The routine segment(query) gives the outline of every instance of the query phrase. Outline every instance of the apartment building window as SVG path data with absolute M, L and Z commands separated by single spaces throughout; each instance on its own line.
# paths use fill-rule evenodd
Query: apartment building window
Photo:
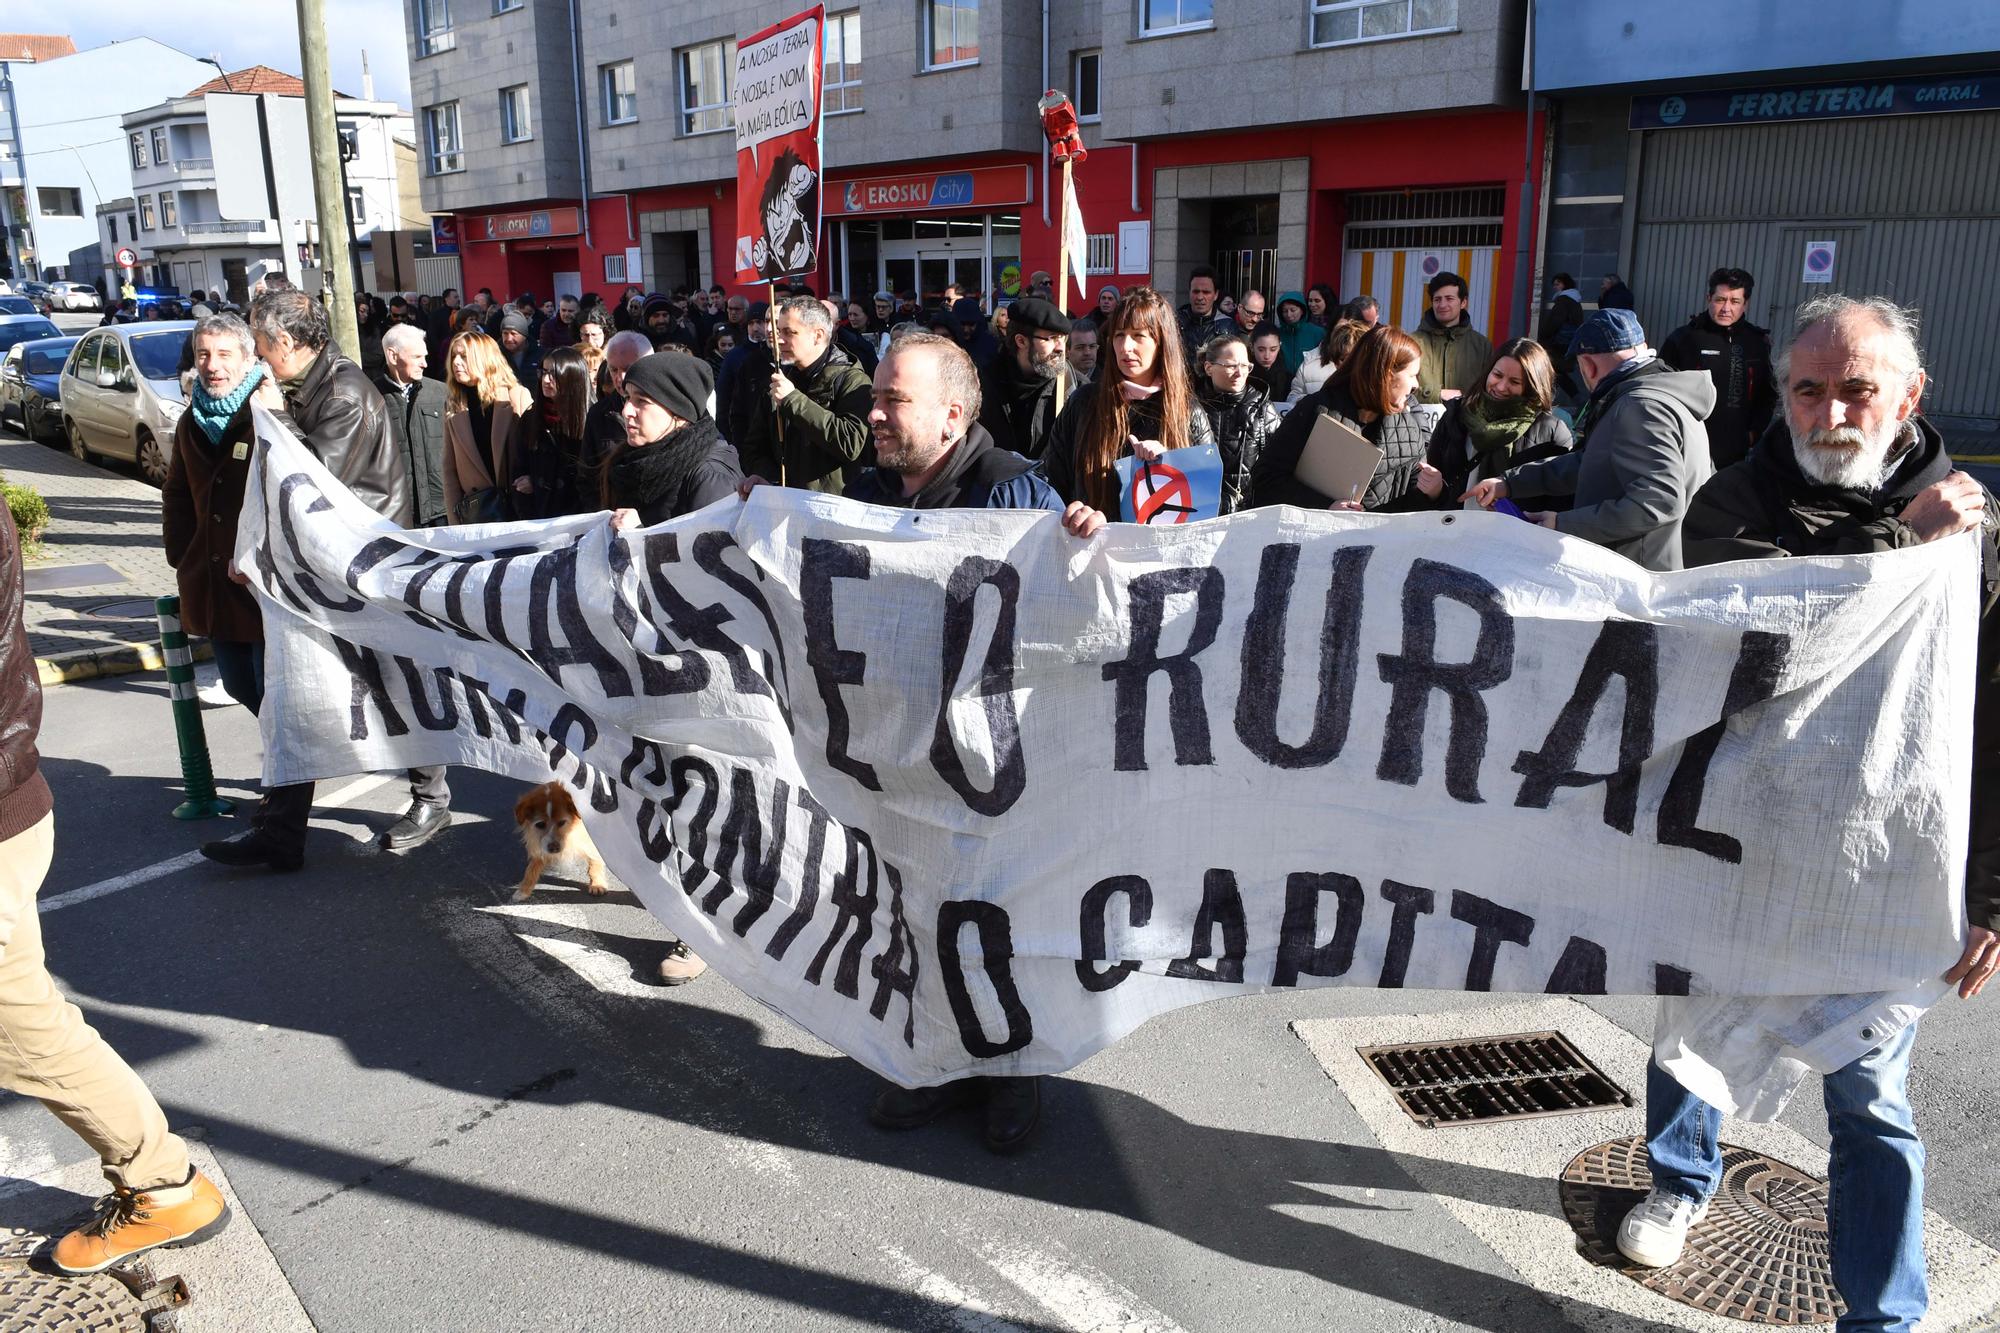
M 1385 38 L 1456 30 L 1458 0 L 1311 0 L 1311 38 L 1313 46 L 1326 46 Z
M 523 9 L 524 0 L 494 0 L 492 12 L 496 15 Z
M 416 29 L 419 40 L 419 56 L 426 56 L 453 49 L 455 41 L 450 15 L 449 0 L 415 0 L 416 11 Z
M 533 138 L 529 115 L 529 100 L 527 85 L 518 85 L 502 89 L 499 94 L 502 131 L 502 141 L 508 143 L 522 142 Z
M 366 209 L 364 189 L 358 187 L 350 187 L 347 191 L 347 214 L 349 223 L 358 227 L 364 220 Z
M 609 125 L 629 123 L 638 120 L 635 63 L 629 60 L 600 67 L 604 124 Z
M 827 16 L 825 29 L 822 92 L 822 112 L 829 115 L 862 110 L 862 45 L 859 10 Z
M 425 108 L 426 146 L 429 174 L 434 175 L 453 173 L 463 169 L 458 102 L 454 102 Z
M 108 215 L 105 219 L 108 230 L 108 237 L 111 244 L 116 245 L 118 241 L 118 229 L 115 215 Z
M 1089 275 L 1108 275 L 1116 272 L 1116 249 L 1117 237 L 1115 233 L 1088 235 L 1087 240 L 1087 262 Z
M 1097 122 L 1101 120 L 1099 89 L 1101 50 L 1074 52 L 1072 66 L 1072 98 L 1077 117 L 1082 122 Z
M 81 189 L 65 187 L 38 187 L 37 192 L 38 213 L 46 217 L 82 217 Z
M 133 168 L 143 168 L 149 165 L 149 157 L 147 148 L 146 137 L 143 133 L 135 133 L 130 136 L 131 158 Z
M 161 223 L 163 227 L 174 227 L 178 225 L 177 199 L 174 193 L 170 191 L 161 193 L 159 197 L 159 203 Z
M 718 41 L 679 50 L 677 59 L 681 115 L 680 133 L 684 135 L 695 135 L 727 129 L 733 124 L 733 111 L 726 73 L 729 61 L 729 41 Z
M 168 163 L 170 156 L 167 130 L 163 127 L 156 127 L 151 132 L 152 160 L 154 164 L 161 165 Z
M 1147 36 L 1209 29 L 1213 27 L 1213 0 L 1143 0 L 1142 23 L 1142 34 Z
M 925 8 L 927 35 L 927 68 L 935 69 L 977 62 L 980 54 L 978 30 L 979 10 L 978 0 L 928 0 Z
M 156 219 L 154 198 L 150 195 L 142 195 L 139 199 L 141 220 L 144 230 L 150 231 L 156 229 Z

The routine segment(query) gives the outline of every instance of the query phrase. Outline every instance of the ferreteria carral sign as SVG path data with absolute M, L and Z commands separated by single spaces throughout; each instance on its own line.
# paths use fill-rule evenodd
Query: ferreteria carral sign
M 2000 106 L 2000 73 L 1987 72 L 1859 83 L 1839 82 L 1794 84 L 1759 88 L 1662 92 L 1632 99 L 1629 124 L 1632 129 L 1684 128 L 1730 124 L 1759 124 L 1803 120 L 1993 109 Z
M 1169 529 L 1116 524 L 1086 544 L 1065 534 L 1055 514 L 896 511 L 769 486 L 666 525 L 614 537 L 605 517 L 407 532 L 374 516 L 263 411 L 238 557 L 263 603 L 268 647 L 264 777 L 274 783 L 447 762 L 572 787 L 611 869 L 727 979 L 880 1073 L 912 1085 L 970 1073 L 1058 1072 L 1166 1010 L 1215 997 L 1327 984 L 1536 992 L 1785 996 L 1900 989 L 1939 975 L 1958 956 L 1968 804 L 1977 562 L 1969 538 L 1876 556 L 1755 562 L 1655 576 L 1608 552 L 1496 514 L 1348 515 L 1269 509 Z

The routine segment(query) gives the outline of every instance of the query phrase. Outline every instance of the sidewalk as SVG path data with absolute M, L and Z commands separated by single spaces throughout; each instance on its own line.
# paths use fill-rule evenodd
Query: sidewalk
M 0 433 L 0 472 L 10 481 L 34 486 L 47 500 L 52 520 L 42 540 L 42 558 L 26 567 L 25 623 L 44 686 L 126 672 L 153 670 L 161 666 L 153 598 L 176 592 L 175 576 L 162 553 L 160 492 L 117 464 L 88 465 L 57 449 L 8 433 Z M 196 657 L 206 656 L 207 645 L 197 642 Z

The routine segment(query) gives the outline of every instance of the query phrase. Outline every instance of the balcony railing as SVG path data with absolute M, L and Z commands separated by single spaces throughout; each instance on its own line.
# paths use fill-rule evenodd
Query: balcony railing
M 230 220 L 222 221 L 191 222 L 184 224 L 184 231 L 188 236 L 205 235 L 246 234 L 258 232 L 264 229 L 267 223 L 263 221 L 253 220 Z
M 190 157 L 175 160 L 172 167 L 178 174 L 212 174 L 215 169 L 214 159 L 205 157 L 197 158 Z

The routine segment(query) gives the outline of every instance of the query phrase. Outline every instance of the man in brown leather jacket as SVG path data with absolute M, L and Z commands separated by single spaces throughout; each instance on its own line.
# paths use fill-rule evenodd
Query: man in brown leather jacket
M 39 768 L 37 744 L 42 708 L 38 671 L 23 623 L 23 578 L 18 533 L 4 506 L 0 506 L 0 1088 L 40 1100 L 98 1154 L 111 1189 L 90 1221 L 57 1241 L 47 1257 L 58 1269 L 73 1274 L 94 1273 L 157 1245 L 201 1240 L 225 1227 L 229 1212 L 218 1189 L 191 1165 L 185 1143 L 171 1132 L 158 1102 L 137 1075 L 56 989 L 43 956 L 37 897 L 53 856 L 52 792 Z
M 340 482 L 377 512 L 406 527 L 416 520 L 410 483 L 383 397 L 361 368 L 331 343 L 329 318 L 321 302 L 294 288 L 262 294 L 250 307 L 249 322 L 257 353 L 269 373 L 256 389 L 253 400 L 275 412 Z M 202 855 L 226 865 L 294 870 L 302 865 L 314 784 L 300 783 L 266 790 L 253 828 L 240 835 L 202 845 Z M 257 693 L 261 695 L 261 651 Z

